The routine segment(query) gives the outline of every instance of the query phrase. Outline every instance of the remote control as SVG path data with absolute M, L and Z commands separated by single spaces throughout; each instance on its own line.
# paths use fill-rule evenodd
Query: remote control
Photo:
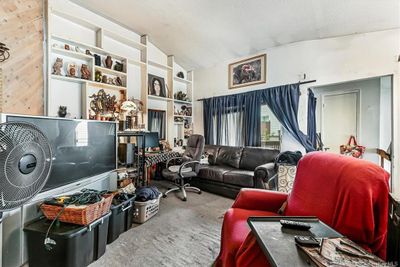
M 302 246 L 313 247 L 319 247 L 321 243 L 320 242 L 319 240 L 313 237 L 309 236 L 295 236 L 295 238 L 294 238 L 296 243 Z
M 289 228 L 303 230 L 307 230 L 311 228 L 311 225 L 307 223 L 297 221 L 285 220 L 280 220 L 281 225 L 286 228 Z

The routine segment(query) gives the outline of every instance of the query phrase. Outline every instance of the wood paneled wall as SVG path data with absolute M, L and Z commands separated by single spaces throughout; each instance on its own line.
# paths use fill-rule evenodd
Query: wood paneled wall
M 10 50 L 11 57 L 4 62 L 0 63 L 3 75 L 2 98 L 0 108 L 1 112 L 26 114 L 37 115 L 43 115 L 44 111 L 43 68 L 43 0 L 0 0 L 0 42 L 5 43 Z

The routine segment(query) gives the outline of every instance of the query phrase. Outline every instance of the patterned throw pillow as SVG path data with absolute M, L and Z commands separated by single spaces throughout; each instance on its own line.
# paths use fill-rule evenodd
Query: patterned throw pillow
M 279 192 L 281 192 L 290 193 L 292 189 L 296 173 L 296 166 L 290 165 L 279 165 L 278 170 L 278 179 L 277 188 Z

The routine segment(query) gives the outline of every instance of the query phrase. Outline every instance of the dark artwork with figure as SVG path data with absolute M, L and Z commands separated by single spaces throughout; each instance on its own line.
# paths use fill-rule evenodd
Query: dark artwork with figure
M 233 63 L 229 65 L 229 88 L 232 89 L 247 86 L 264 83 L 266 82 L 266 54 L 261 55 L 246 59 Z
M 149 95 L 159 96 L 160 97 L 167 97 L 166 93 L 165 84 L 164 78 L 160 77 L 150 74 L 148 74 L 148 81 L 149 91 Z

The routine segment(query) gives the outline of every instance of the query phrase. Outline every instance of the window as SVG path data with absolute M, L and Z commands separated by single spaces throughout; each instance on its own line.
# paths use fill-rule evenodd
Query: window
M 268 147 L 273 148 L 280 149 L 281 133 L 281 124 L 272 112 L 267 105 L 262 105 L 261 108 L 261 146 L 264 147 Z
M 213 132 L 214 136 L 214 140 L 216 140 L 216 144 L 222 145 L 233 146 L 244 146 L 244 131 L 242 131 L 243 127 L 243 112 L 235 112 L 231 111 L 221 115 L 219 121 L 215 115 L 213 119 L 214 127 L 215 131 Z

